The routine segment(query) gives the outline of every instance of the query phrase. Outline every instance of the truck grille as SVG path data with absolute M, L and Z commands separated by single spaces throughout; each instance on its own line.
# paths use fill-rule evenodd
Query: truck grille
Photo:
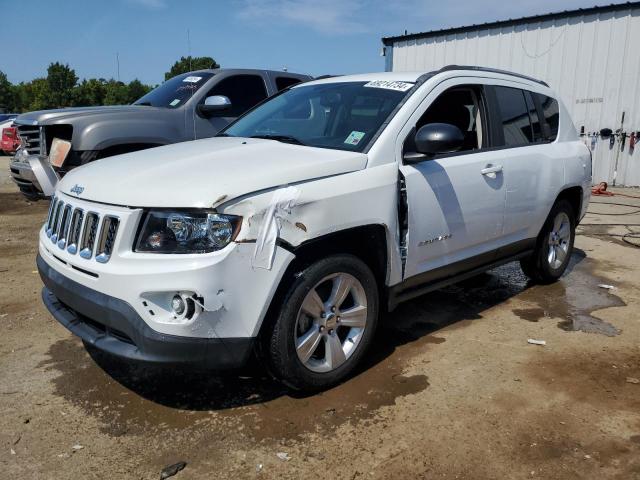
M 47 237 L 62 250 L 67 250 L 69 254 L 74 255 L 79 252 L 79 256 L 89 261 L 95 254 L 95 260 L 101 263 L 107 263 L 112 254 L 120 222 L 118 216 L 108 215 L 101 216 L 94 212 L 87 212 L 55 196 L 51 201 L 45 229 Z
M 28 154 L 33 155 L 46 155 L 46 144 L 43 127 L 39 126 L 17 125 L 18 135 L 20 139 L 24 140 L 25 148 Z

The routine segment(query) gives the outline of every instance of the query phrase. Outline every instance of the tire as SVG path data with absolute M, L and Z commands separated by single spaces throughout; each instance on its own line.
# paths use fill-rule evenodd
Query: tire
M 374 336 L 378 318 L 378 289 L 374 275 L 366 264 L 353 255 L 333 255 L 315 262 L 297 274 L 285 295 L 277 316 L 264 333 L 264 346 L 262 351 L 270 371 L 275 378 L 294 390 L 316 391 L 326 389 L 341 382 L 352 373 L 369 347 Z M 337 308 L 332 312 L 331 303 Z
M 530 279 L 536 282 L 545 284 L 557 281 L 565 271 L 570 260 L 575 238 L 576 217 L 572 206 L 568 201 L 561 199 L 555 203 L 537 239 L 535 250 L 531 256 L 521 260 L 520 264 L 523 271 Z

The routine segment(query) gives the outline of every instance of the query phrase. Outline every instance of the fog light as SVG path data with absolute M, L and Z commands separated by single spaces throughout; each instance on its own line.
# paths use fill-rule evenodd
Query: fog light
M 185 302 L 181 296 L 177 295 L 176 295 L 172 298 L 171 305 L 173 310 L 176 315 L 182 315 L 185 311 L 186 307 Z

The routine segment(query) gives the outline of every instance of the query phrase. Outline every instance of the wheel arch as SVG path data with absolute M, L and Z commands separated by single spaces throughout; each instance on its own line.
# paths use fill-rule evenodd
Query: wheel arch
M 574 210 L 576 223 L 579 221 L 582 208 L 583 196 L 583 188 L 580 186 L 569 186 L 560 191 L 555 200 L 554 205 L 560 200 L 564 199 L 568 201 Z
M 272 298 L 259 330 L 258 337 L 265 331 L 265 326 L 273 322 L 277 315 L 279 307 L 291 286 L 302 270 L 317 260 L 335 254 L 348 254 L 353 255 L 361 260 L 371 268 L 377 283 L 380 301 L 380 305 L 386 305 L 386 285 L 389 268 L 388 234 L 386 226 L 379 224 L 367 224 L 335 232 L 308 240 L 295 247 L 283 240 L 278 239 L 278 246 L 294 254 L 295 258 L 291 262 L 284 273 Z

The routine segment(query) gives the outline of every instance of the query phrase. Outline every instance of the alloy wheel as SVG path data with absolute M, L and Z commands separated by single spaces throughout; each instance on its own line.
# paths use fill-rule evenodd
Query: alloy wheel
M 561 211 L 555 217 L 551 231 L 548 238 L 548 245 L 547 260 L 551 268 L 555 270 L 561 267 L 567 256 L 569 249 L 571 237 L 571 225 L 569 217 L 565 212 Z
M 314 372 L 323 373 L 332 371 L 344 364 L 356 350 L 363 336 L 367 322 L 367 298 L 362 284 L 353 276 L 347 273 L 336 273 L 327 276 L 319 282 L 306 294 L 298 313 L 295 331 L 295 347 L 299 359 L 305 367 Z

